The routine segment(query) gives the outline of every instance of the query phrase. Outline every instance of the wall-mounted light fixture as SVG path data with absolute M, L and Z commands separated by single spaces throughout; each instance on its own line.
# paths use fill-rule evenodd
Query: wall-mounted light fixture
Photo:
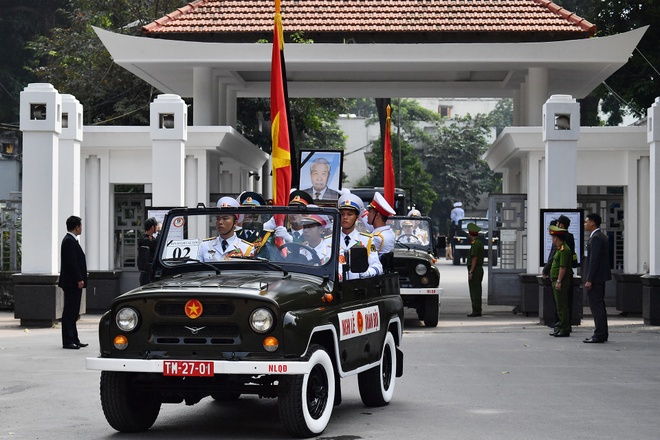
M 46 104 L 30 104 L 30 111 L 31 119 L 34 120 L 45 120 L 46 118 Z
M 571 126 L 570 115 L 568 114 L 557 114 L 559 115 L 555 115 L 555 130 L 570 130 Z
M 258 181 L 260 180 L 260 176 L 258 172 L 249 172 L 248 175 L 250 177 L 254 177 L 256 181 Z
M 160 114 L 159 121 L 159 128 L 172 129 L 174 128 L 174 114 Z

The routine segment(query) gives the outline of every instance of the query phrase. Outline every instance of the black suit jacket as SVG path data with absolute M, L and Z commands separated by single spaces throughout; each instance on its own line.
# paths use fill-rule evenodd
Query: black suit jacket
M 601 230 L 597 230 L 591 237 L 587 244 L 587 255 L 585 259 L 586 267 L 583 282 L 604 282 L 611 279 L 611 272 L 609 258 L 609 249 L 607 236 Z
M 339 192 L 328 187 L 327 187 L 325 192 L 323 195 L 322 200 L 332 200 L 337 201 L 340 196 Z M 308 193 L 313 197 L 311 198 L 316 198 L 314 193 L 315 191 L 313 187 L 309 187 L 311 188 L 304 189 L 302 190 Z
M 58 286 L 63 289 L 78 289 L 78 281 L 84 281 L 85 288 L 87 284 L 87 271 L 85 255 L 80 245 L 73 235 L 67 233 L 62 241 L 61 248 L 61 267 Z

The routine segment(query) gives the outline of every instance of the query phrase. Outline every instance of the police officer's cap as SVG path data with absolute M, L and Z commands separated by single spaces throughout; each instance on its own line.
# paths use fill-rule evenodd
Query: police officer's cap
M 470 223 L 468 223 L 467 228 L 469 233 L 473 235 L 477 235 L 481 230 L 481 228 L 476 224 L 472 222 Z
M 338 200 L 338 210 L 347 209 L 351 209 L 357 212 L 358 216 L 362 211 L 364 205 L 362 199 L 356 195 L 351 193 L 348 193 L 341 196 Z
M 377 191 L 374 195 L 373 199 L 370 204 L 369 207 L 374 209 L 378 212 L 385 217 L 391 216 L 397 214 L 394 210 L 381 194 Z
M 552 225 L 549 227 L 549 231 L 551 235 L 555 235 L 561 237 L 563 237 L 567 231 L 567 229 L 558 227 L 559 226 Z
M 313 203 L 313 200 L 311 195 L 305 191 L 299 190 L 295 190 L 290 193 L 289 200 L 289 205 L 302 205 L 307 206 Z
M 245 191 L 240 194 L 238 199 L 241 206 L 262 206 L 266 205 L 266 202 L 262 195 L 258 193 L 249 191 Z
M 238 201 L 232 197 L 226 196 L 222 196 L 217 202 L 217 207 L 239 207 L 240 205 Z

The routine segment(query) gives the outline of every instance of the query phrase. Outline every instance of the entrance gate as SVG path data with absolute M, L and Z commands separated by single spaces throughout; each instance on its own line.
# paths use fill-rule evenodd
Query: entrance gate
M 489 227 L 489 235 L 488 239 L 491 243 L 495 237 L 499 237 L 499 256 L 497 265 L 493 266 L 489 257 L 488 286 L 488 305 L 518 305 L 520 301 L 520 274 L 525 272 L 527 259 L 526 251 L 527 245 L 526 202 L 527 198 L 526 194 L 497 194 L 490 196 L 488 213 Z

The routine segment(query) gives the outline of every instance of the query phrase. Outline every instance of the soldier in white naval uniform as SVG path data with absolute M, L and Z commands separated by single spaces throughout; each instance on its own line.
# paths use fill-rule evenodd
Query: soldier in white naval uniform
M 341 223 L 340 246 L 342 252 L 346 252 L 351 248 L 358 245 L 364 246 L 367 250 L 369 267 L 367 271 L 360 273 L 347 272 L 346 279 L 350 279 L 363 278 L 375 276 L 383 273 L 383 268 L 372 242 L 372 235 L 359 232 L 355 227 L 356 222 L 361 213 L 363 204 L 361 199 L 352 193 L 348 193 L 341 196 L 338 201 L 338 206 L 341 216 Z M 342 254 L 339 259 L 342 264 L 345 262 L 345 258 Z M 342 270 L 341 265 L 339 269 L 341 276 Z
M 254 256 L 254 249 L 251 243 L 246 242 L 237 237 L 234 230 L 236 226 L 237 216 L 231 213 L 221 214 L 216 216 L 216 227 L 219 234 L 217 237 L 205 240 L 201 244 L 198 253 L 198 260 L 206 262 L 210 262 L 228 260 L 233 257 Z M 234 198 L 228 197 L 223 197 L 218 201 L 217 206 L 222 207 L 238 207 L 239 203 Z
M 380 255 L 393 251 L 396 239 L 395 235 L 391 228 L 387 223 L 388 217 L 397 214 L 394 210 L 380 193 L 376 192 L 373 199 L 369 205 L 368 210 L 368 223 L 374 227 L 372 232 L 373 242 L 378 253 Z

